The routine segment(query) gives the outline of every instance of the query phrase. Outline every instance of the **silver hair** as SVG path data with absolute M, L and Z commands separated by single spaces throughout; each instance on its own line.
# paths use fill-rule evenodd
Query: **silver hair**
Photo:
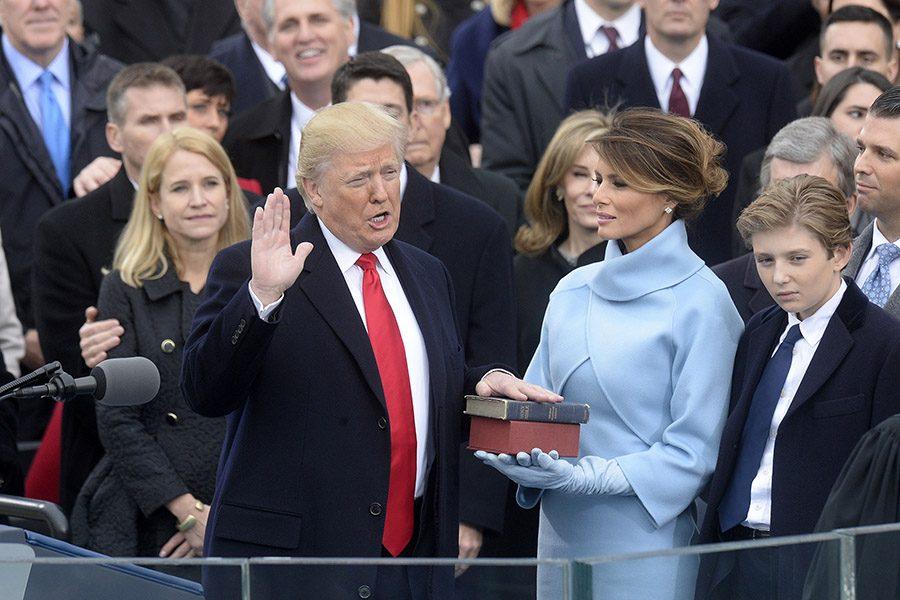
M 823 117 L 806 117 L 794 121 L 786 125 L 774 136 L 765 152 L 759 175 L 760 190 L 765 189 L 771 181 L 771 160 L 775 158 L 798 164 L 806 164 L 814 162 L 824 155 L 828 156 L 836 168 L 839 188 L 844 196 L 850 198 L 856 191 L 854 173 L 854 167 L 857 151 L 854 141 L 836 129 L 830 119 Z
M 412 46 L 400 45 L 392 45 L 379 51 L 395 58 L 406 68 L 416 63 L 420 62 L 424 63 L 435 79 L 438 95 L 438 101 L 442 102 L 449 99 L 451 93 L 445 73 L 436 61 L 430 56 L 421 50 Z
M 264 0 L 262 8 L 261 17 L 267 34 L 271 35 L 275 25 L 275 0 Z M 331 0 L 334 7 L 344 18 L 351 18 L 357 16 L 357 8 L 355 0 Z

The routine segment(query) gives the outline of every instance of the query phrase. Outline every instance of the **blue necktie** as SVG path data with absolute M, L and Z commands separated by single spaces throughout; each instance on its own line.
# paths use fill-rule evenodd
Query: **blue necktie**
M 799 325 L 794 325 L 788 331 L 784 340 L 767 364 L 754 393 L 748 415 L 742 433 L 737 461 L 728 487 L 719 506 L 719 515 L 721 531 L 727 531 L 745 520 L 749 509 L 751 485 L 758 472 L 764 449 L 770 432 L 773 416 L 792 363 L 793 347 L 802 336 Z
M 876 252 L 878 259 L 876 269 L 871 273 L 862 286 L 862 291 L 868 297 L 870 301 L 878 306 L 883 308 L 887 302 L 891 294 L 890 264 L 900 256 L 900 248 L 894 244 L 882 243 L 876 248 Z
M 68 191 L 69 183 L 69 131 L 62 113 L 61 108 L 52 89 L 52 85 L 54 77 L 50 71 L 44 71 L 39 78 L 41 87 L 40 96 L 40 104 L 43 138 L 60 182 L 60 186 L 64 194 Z

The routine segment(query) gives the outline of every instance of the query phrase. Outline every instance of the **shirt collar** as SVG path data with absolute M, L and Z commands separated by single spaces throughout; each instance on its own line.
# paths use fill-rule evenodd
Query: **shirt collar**
M 574 7 L 582 38 L 586 46 L 590 45 L 600 27 L 604 25 L 615 27 L 623 43 L 622 47 L 631 45 L 638 39 L 641 19 L 640 7 L 635 3 L 620 17 L 612 21 L 607 21 L 601 17 L 587 4 L 586 0 L 574 0 Z
M 2 45 L 4 53 L 20 87 L 24 90 L 34 84 L 39 78 L 45 69 L 17 50 L 4 32 L 2 36 Z M 68 92 L 70 88 L 70 76 L 68 58 L 69 41 L 67 36 L 61 49 L 50 63 L 47 68 L 54 76 L 58 83 Z
M 433 182 L 439 184 L 441 183 L 440 176 L 440 170 L 439 165 L 436 165 L 432 175 L 430 179 Z
M 646 56 L 652 80 L 657 91 L 657 95 L 661 96 L 672 74 L 673 69 L 677 67 L 681 70 L 683 78 L 690 87 L 700 90 L 704 79 L 709 51 L 707 38 L 704 34 L 697 46 L 680 64 L 674 62 L 660 52 L 653 44 L 649 35 L 646 35 L 644 43 Z
M 873 233 L 871 246 L 865 260 L 871 259 L 876 253 L 878 247 L 883 244 L 890 244 L 890 243 L 880 230 L 878 226 L 878 221 L 876 217 L 873 224 Z M 900 239 L 892 243 L 900 248 Z
M 283 89 L 283 84 L 282 80 L 285 74 L 284 66 L 272 56 L 272 55 L 256 42 L 250 38 L 251 46 L 266 74 L 269 79 L 278 86 Z
M 334 257 L 342 274 L 346 274 L 348 270 L 355 265 L 361 254 L 348 246 L 331 232 L 326 226 L 321 219 L 317 216 L 319 224 L 326 242 Z M 385 273 L 391 276 L 395 276 L 394 271 L 382 246 L 372 252 L 377 259 L 379 265 L 383 269 Z
M 301 130 L 303 129 L 310 119 L 314 116 L 316 111 L 303 103 L 292 90 L 290 93 L 292 108 L 292 122 Z
M 408 181 L 407 165 L 404 161 L 401 165 L 400 174 L 400 193 L 401 203 L 404 196 Z
M 795 313 L 788 313 L 788 322 L 786 330 L 795 325 L 799 324 L 802 337 L 812 346 L 816 348 L 823 336 L 829 322 L 841 301 L 848 285 L 842 280 L 839 288 L 831 298 L 827 301 L 812 315 L 801 321 L 800 321 Z

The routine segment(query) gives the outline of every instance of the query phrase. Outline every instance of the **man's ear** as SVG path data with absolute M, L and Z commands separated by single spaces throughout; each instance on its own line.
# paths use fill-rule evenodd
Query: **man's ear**
M 309 178 L 303 178 L 301 182 L 304 191 L 304 195 L 315 208 L 320 208 L 323 204 L 323 200 L 321 192 L 321 186 L 315 181 Z
M 822 83 L 823 77 L 822 72 L 822 58 L 817 55 L 814 59 L 814 68 L 816 79 L 819 85 L 825 85 Z
M 107 121 L 105 129 L 106 139 L 108 144 L 112 150 L 120 154 L 123 152 L 123 146 L 121 140 L 121 131 L 118 125 L 110 121 Z
M 845 246 L 838 246 L 833 250 L 834 258 L 833 257 L 835 269 L 838 272 L 842 271 L 846 266 L 850 259 L 852 251 L 852 242 Z
M 847 204 L 848 214 L 852 217 L 858 207 L 858 196 L 855 191 L 851 196 L 847 198 Z

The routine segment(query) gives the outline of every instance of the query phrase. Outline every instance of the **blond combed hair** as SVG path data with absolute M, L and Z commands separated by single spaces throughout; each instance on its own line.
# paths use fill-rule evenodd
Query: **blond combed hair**
M 305 126 L 301 138 L 296 176 L 296 185 L 302 196 L 308 210 L 314 211 L 303 184 L 304 180 L 320 181 L 335 156 L 372 151 L 390 144 L 401 163 L 405 152 L 407 133 L 406 126 L 377 105 L 365 102 L 342 102 L 319 110 Z
M 112 267 L 119 271 L 122 281 L 133 287 L 141 287 L 145 280 L 161 278 L 168 271 L 170 259 L 177 272 L 182 272 L 177 245 L 161 220 L 154 216 L 151 206 L 151 200 L 158 197 L 164 169 L 172 156 L 180 150 L 200 155 L 209 160 L 222 174 L 226 188 L 228 215 L 225 223 L 219 233 L 217 247 L 218 251 L 232 244 L 249 238 L 250 224 L 244 196 L 239 187 L 235 172 L 223 148 L 210 135 L 192 128 L 184 127 L 160 136 L 152 145 L 145 159 L 131 214 L 116 247 Z
M 802 226 L 811 232 L 832 255 L 835 248 L 850 246 L 853 236 L 847 208 L 847 202 L 841 190 L 823 178 L 803 174 L 775 182 L 765 189 L 760 196 L 742 211 L 737 221 L 737 229 L 748 247 L 754 234 L 794 225 Z
M 557 195 L 557 189 L 562 183 L 565 176 L 589 141 L 602 135 L 609 126 L 611 117 L 596 110 L 585 110 L 574 113 L 563 120 L 552 138 L 537 167 L 526 193 L 524 211 L 528 222 L 518 230 L 515 240 L 516 250 L 523 255 L 534 256 L 544 253 L 567 228 L 567 215 L 565 205 Z
M 728 173 L 720 166 L 725 149 L 724 145 L 709 134 L 695 120 L 668 114 L 651 108 L 630 108 L 615 115 L 608 131 L 591 141 L 598 154 L 631 188 L 644 193 L 660 194 L 674 204 L 674 218 L 688 221 L 699 215 L 709 199 L 721 193 L 727 187 Z

